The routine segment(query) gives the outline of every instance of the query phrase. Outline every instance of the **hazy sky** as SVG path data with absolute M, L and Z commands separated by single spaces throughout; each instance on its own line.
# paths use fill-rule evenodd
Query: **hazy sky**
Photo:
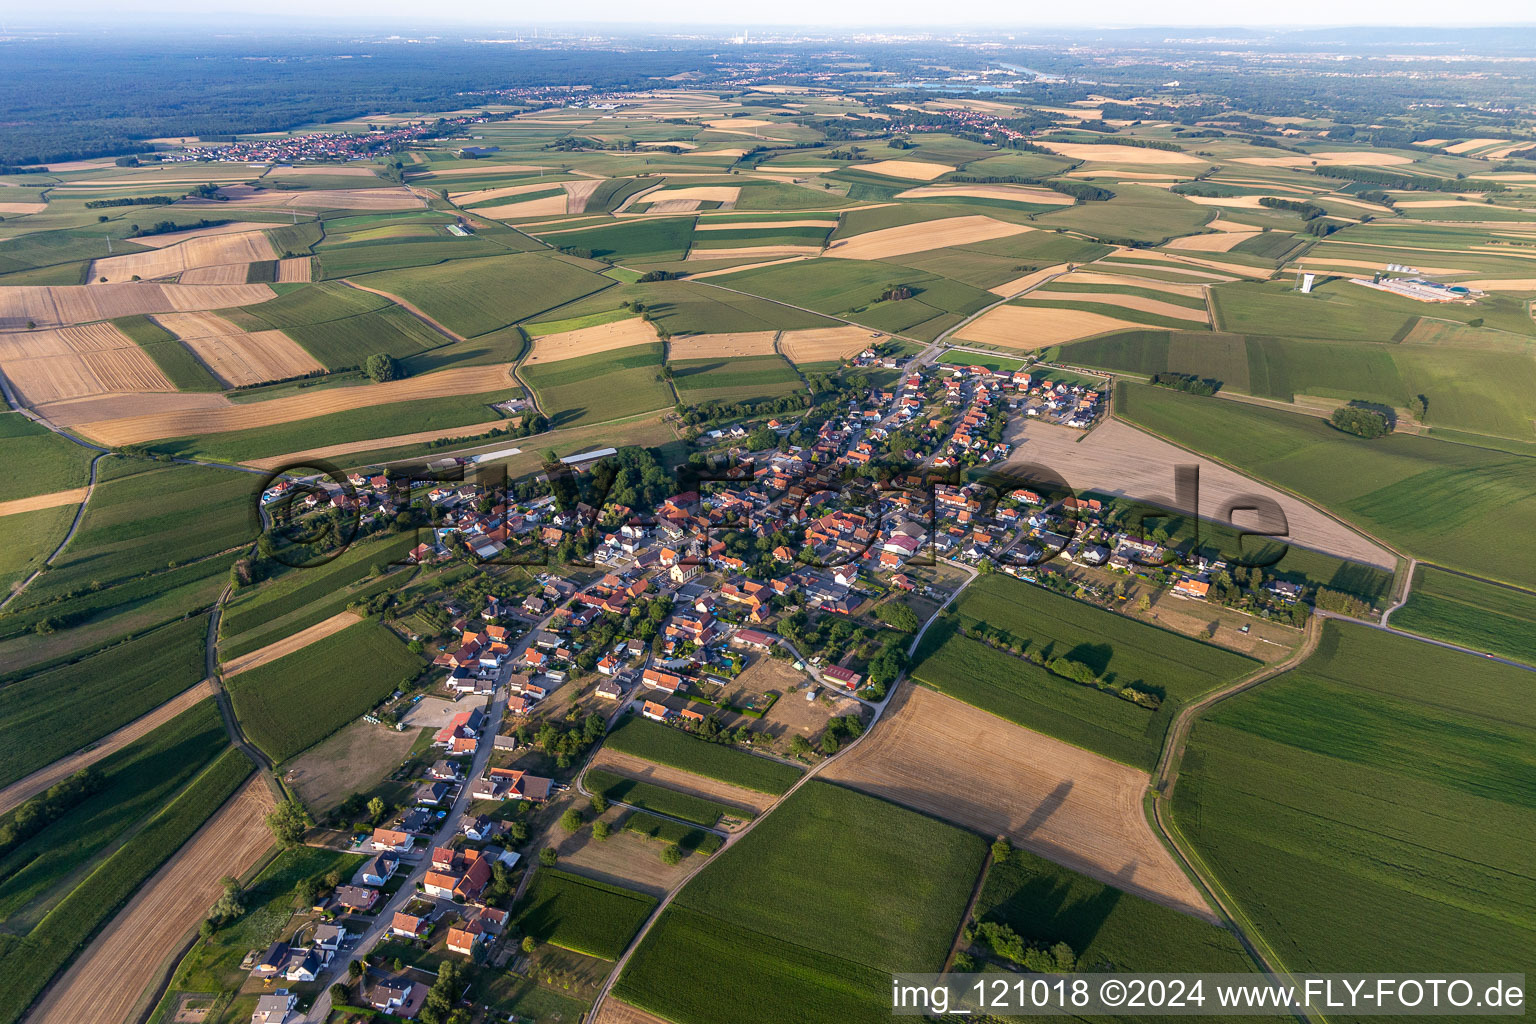
M 578 4 L 544 4 L 499 0 L 458 0 L 425 15 L 443 28 L 470 23 L 501 26 L 583 22 L 633 25 L 639 20 L 658 25 L 809 26 L 927 27 L 940 32 L 947 27 L 985 25 L 998 27 L 1148 25 L 1272 25 L 1302 28 L 1324 25 L 1393 26 L 1424 25 L 1506 25 L 1536 23 L 1536 9 L 1529 0 L 1484 0 L 1475 4 L 1451 4 L 1441 0 L 1355 0 L 1349 3 L 1283 3 L 1272 0 L 1098 0 L 1083 5 L 1005 0 L 966 0 L 942 4 L 927 0 L 774 0 L 770 3 L 711 0 L 653 0 L 638 5 L 631 0 L 585 0 Z M 296 29 L 313 16 L 342 17 L 373 25 L 391 22 L 421 26 L 425 10 L 418 0 L 268 0 L 244 13 L 250 16 L 271 16 L 274 26 L 290 20 Z M 72 21 L 96 17 L 116 21 L 129 14 L 141 21 L 155 12 L 207 15 L 209 8 L 203 0 L 138 0 L 125 7 L 120 0 L 76 0 L 55 13 Z M 49 17 L 33 9 L 31 17 Z

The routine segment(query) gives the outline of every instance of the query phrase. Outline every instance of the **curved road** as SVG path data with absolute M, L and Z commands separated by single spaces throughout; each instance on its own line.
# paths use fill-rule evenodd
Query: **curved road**
M 47 569 L 69 543 L 78 529 L 97 481 L 99 461 L 111 452 L 103 449 L 90 462 L 90 474 L 86 492 L 77 510 L 67 533 L 39 568 L 14 588 L 0 603 L 0 610 L 4 609 Z

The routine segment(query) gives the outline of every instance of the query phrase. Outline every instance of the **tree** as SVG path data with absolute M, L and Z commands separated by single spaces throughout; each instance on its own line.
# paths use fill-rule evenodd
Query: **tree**
M 375 353 L 367 358 L 365 365 L 365 372 L 374 382 L 379 383 L 394 380 L 404 375 L 398 361 L 391 355 L 387 353 Z
M 919 623 L 915 612 L 905 604 L 898 601 L 889 601 L 878 606 L 875 612 L 876 618 L 890 626 L 902 632 L 911 633 L 917 630 Z
M 385 804 L 381 797 L 375 796 L 369 800 L 367 807 L 371 820 L 374 824 L 378 824 L 383 818 L 387 809 Z
M 350 1005 L 350 990 L 347 985 L 338 982 L 331 985 L 329 990 L 333 1006 Z
M 605 841 L 611 836 L 611 828 L 608 822 L 601 820 L 597 820 L 593 825 L 592 833 L 594 838 L 599 841 Z
M 583 823 L 583 819 L 580 811 L 573 807 L 567 809 L 562 816 L 560 820 L 561 827 L 568 832 L 574 832 L 580 829 Z
M 354 959 L 348 963 L 348 976 L 354 980 L 362 977 L 365 969 L 361 961 Z
M 522 940 L 520 946 L 523 953 L 528 954 L 532 954 L 537 949 L 537 943 L 533 936 L 529 935 L 525 935 Z
M 661 858 L 664 863 L 670 866 L 675 865 L 681 860 L 682 852 L 679 846 L 675 843 L 670 843 L 661 851 Z
M 608 805 L 606 799 L 600 794 L 594 794 L 590 799 L 589 804 L 594 814 L 599 815 L 603 814 L 606 810 Z
M 811 744 L 805 736 L 797 734 L 791 739 L 790 746 L 790 752 L 797 757 L 802 757 L 809 754 L 812 749 Z
M 991 848 L 992 858 L 995 865 L 1005 864 L 1012 851 L 1012 847 L 1007 838 L 1003 836 L 999 836 L 993 843 Z
M 286 849 L 294 848 L 301 844 L 304 835 L 313 823 L 303 804 L 295 800 L 288 800 L 280 804 L 266 816 L 265 821 L 274 838 L 280 847 Z
M 546 867 L 554 867 L 558 860 L 558 853 L 554 847 L 545 847 L 540 851 L 539 858 L 541 864 Z

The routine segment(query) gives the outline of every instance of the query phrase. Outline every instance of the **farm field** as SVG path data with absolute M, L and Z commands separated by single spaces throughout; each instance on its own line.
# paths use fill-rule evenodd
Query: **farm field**
M 671 383 L 684 403 L 699 404 L 713 400 L 729 401 L 785 395 L 801 390 L 804 386 L 798 373 L 783 357 L 776 355 L 765 356 L 684 360 L 675 358 L 667 364 L 675 371 Z
M 532 885 L 520 903 L 512 924 L 523 933 L 572 951 L 613 961 L 622 953 L 658 902 L 654 897 L 565 872 L 546 868 L 538 872 Z
M 573 330 L 549 334 L 529 332 L 533 339 L 532 351 L 522 365 L 527 366 L 544 363 L 553 363 L 630 347 L 655 343 L 658 339 L 653 327 L 639 318 L 630 318 Z
M 223 312 L 221 316 L 247 332 L 281 331 L 326 367 L 335 370 L 363 365 L 369 355 L 380 351 L 403 359 L 445 344 L 449 339 L 383 296 L 333 281 L 288 291 L 272 301 Z
M 1536 462 L 1522 455 L 1398 433 L 1367 442 L 1335 430 L 1320 418 L 1242 404 L 1207 400 L 1163 389 L 1123 383 L 1117 386 L 1117 409 L 1126 418 L 1175 441 L 1301 494 L 1408 552 L 1450 567 L 1518 585 L 1536 577 L 1536 551 L 1518 539 L 1536 535 Z M 1490 533 L 1513 540 L 1492 548 L 1485 542 Z
M 15 412 L 0 412 L 0 440 L 4 445 L 11 471 L 0 484 L 0 501 L 7 502 L 72 490 L 83 486 L 89 481 L 89 466 L 94 453 L 52 432 Z
M 605 741 L 606 747 L 634 756 L 763 793 L 780 794 L 789 788 L 804 772 L 800 768 L 699 739 L 681 730 L 647 720 L 637 715 L 628 715 L 610 731 Z
M 829 257 L 860 260 L 881 260 L 913 253 L 992 240 L 1033 230 L 1027 226 L 1009 223 L 981 215 L 969 215 L 878 229 L 860 234 L 840 236 L 829 246 L 826 253 Z
M 903 687 L 869 738 L 823 771 L 820 777 L 954 823 L 982 835 L 1007 835 L 1014 844 L 1074 871 L 1184 913 L 1211 918 L 1203 899 L 1148 826 L 1141 804 L 1149 782 L 1144 773 L 1047 736 L 1018 727 L 984 711 L 921 686 Z
M 671 406 L 675 401 L 671 388 L 660 378 L 665 347 L 659 341 L 598 354 L 527 366 L 519 372 L 536 393 L 543 412 L 555 426 L 570 426 L 620 418 Z
M 0 334 L 0 367 L 26 404 L 35 405 L 112 393 L 174 391 L 174 385 L 135 342 L 106 322 L 82 326 L 32 332 Z
M 740 818 L 746 813 L 742 810 L 663 786 L 628 778 L 609 771 L 590 769 L 583 776 L 587 790 L 601 795 L 611 802 L 624 804 L 713 829 L 722 817 Z
M 1416 566 L 1408 603 L 1392 614 L 1390 621 L 1393 627 L 1483 651 L 1487 651 L 1529 664 L 1536 664 L 1536 593 L 1491 584 L 1422 564 Z
M 667 350 L 669 359 L 680 361 L 703 359 L 743 358 L 775 355 L 776 340 L 780 332 L 770 331 L 717 334 L 688 335 L 669 339 Z
M 248 334 L 213 313 L 159 314 L 155 322 L 185 344 L 214 375 L 227 386 L 242 386 L 325 371 L 325 367 L 280 331 L 268 331 Z
M 1173 797 L 1176 824 L 1292 970 L 1516 969 L 1536 952 L 1536 902 L 1531 899 L 1527 837 L 1536 823 L 1531 793 L 1533 718 L 1529 704 L 1509 697 L 1526 684 L 1527 672 L 1358 626 L 1329 622 L 1317 653 L 1296 669 L 1226 702 L 1195 724 Z
M 957 341 L 996 346 L 1022 352 L 1032 352 L 1085 338 L 1141 326 L 1136 320 L 1089 310 L 1055 308 L 1032 304 L 998 306 L 965 326 L 956 336 Z
M 313 643 L 302 650 L 256 667 L 230 680 L 227 688 L 235 711 L 248 737 L 275 761 L 285 761 L 365 713 L 402 683 L 415 678 L 424 664 L 420 658 L 409 652 L 398 638 L 376 622 L 363 621 Z
M 12 287 L 0 289 L 0 330 L 10 331 L 24 329 L 31 322 L 41 329 L 51 329 L 133 315 L 222 309 L 262 302 L 275 295 L 267 284 L 195 285 L 140 283 L 119 283 L 101 285 Z
M 867 1021 L 889 1018 L 887 971 L 936 970 L 942 964 L 986 852 L 980 838 L 924 816 L 840 787 L 812 781 L 729 850 L 719 854 L 684 888 L 638 948 L 613 991 L 621 1000 L 683 1024 L 716 1020 L 721 991 L 732 993 L 732 1015 L 744 1024 L 785 1020 L 788 1013 L 820 1020 Z M 806 859 L 823 864 L 860 864 L 862 871 L 805 872 Z
M 655 784 L 687 795 L 694 796 L 731 808 L 738 819 L 751 818 L 772 804 L 771 795 L 712 779 L 696 773 L 624 753 L 606 745 L 593 756 L 591 763 L 593 768 L 634 780 Z

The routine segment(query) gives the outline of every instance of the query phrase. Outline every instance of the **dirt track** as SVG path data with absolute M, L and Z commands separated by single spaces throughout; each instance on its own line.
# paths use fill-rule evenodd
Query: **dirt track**
M 703 798 L 760 812 L 775 801 L 774 795 L 761 793 L 632 756 L 605 747 L 596 754 L 591 763 L 591 767 L 610 770 L 630 778 L 643 780 Z
M 0 814 L 6 813 L 32 796 L 74 773 L 114 753 L 213 694 L 212 684 L 207 680 L 203 680 L 165 703 L 103 738 L 89 749 L 70 754 L 0 790 Z
M 135 1007 L 152 975 L 174 954 L 222 891 L 220 880 L 227 875 L 241 875 L 256 863 L 273 842 L 262 818 L 275 805 L 269 789 L 260 776 L 254 776 L 151 878 L 75 961 L 28 1017 L 29 1024 L 75 1024 L 123 1021 Z
M 222 675 L 227 679 L 295 652 L 361 621 L 360 616 L 353 612 L 343 611 L 288 637 L 224 663 Z
M 1200 895 L 1154 836 L 1140 806 L 1149 781 L 1145 773 L 1012 723 L 920 686 L 906 686 L 898 693 L 869 740 L 829 765 L 820 776 L 991 835 L 1005 834 L 1020 846 L 1071 869 L 1176 909 L 1214 919 Z

